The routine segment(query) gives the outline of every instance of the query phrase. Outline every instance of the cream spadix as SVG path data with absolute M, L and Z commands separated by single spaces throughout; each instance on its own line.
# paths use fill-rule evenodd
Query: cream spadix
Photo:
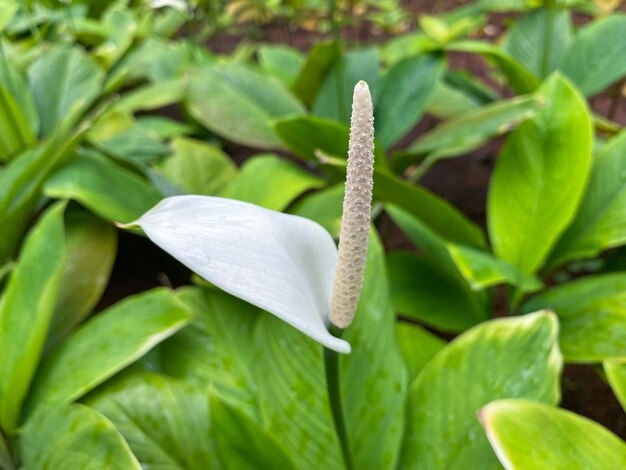
M 342 223 L 340 232 L 338 258 L 330 312 L 330 323 L 344 330 L 350 325 L 357 307 L 362 287 L 367 251 L 370 222 L 373 184 L 374 138 L 373 108 L 371 96 L 368 86 L 364 81 L 360 81 L 354 89 L 349 146 L 349 152 L 343 209 Z
M 366 82 L 359 82 L 355 88 L 343 219 L 341 228 L 338 269 L 338 252 L 331 235 L 317 223 L 305 218 L 269 210 L 252 204 L 225 198 L 202 196 L 177 196 L 164 199 L 136 221 L 121 227 L 139 226 L 153 242 L 199 275 L 225 291 L 273 314 L 328 348 L 341 353 L 349 353 L 351 344 L 328 333 L 332 294 L 332 323 L 342 328 L 349 324 L 355 311 L 362 284 L 371 209 L 373 150 L 373 122 L 371 97 Z

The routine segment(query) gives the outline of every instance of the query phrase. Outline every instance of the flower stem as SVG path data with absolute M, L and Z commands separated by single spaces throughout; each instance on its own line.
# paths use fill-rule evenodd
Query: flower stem
M 352 459 L 349 445 L 344 413 L 341 398 L 339 370 L 339 353 L 324 347 L 324 359 L 327 383 L 327 388 L 330 406 L 337 435 L 339 439 L 346 469 L 351 470 L 353 469 Z M 329 328 L 330 333 L 335 336 L 341 338 L 343 330 L 331 324 Z

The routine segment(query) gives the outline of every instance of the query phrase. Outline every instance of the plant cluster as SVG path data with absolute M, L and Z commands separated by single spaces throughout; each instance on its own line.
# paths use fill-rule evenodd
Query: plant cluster
M 348 47 L 338 40 L 319 43 L 306 53 L 284 45 L 252 45 L 220 57 L 181 35 L 198 5 L 178 9 L 177 2 L 0 1 L 0 469 L 255 468 L 287 469 L 476 468 L 626 468 L 626 443 L 599 424 L 558 407 L 563 363 L 593 364 L 626 407 L 626 276 L 622 246 L 626 243 L 626 132 L 610 116 L 592 112 L 588 99 L 609 89 L 618 101 L 626 71 L 626 14 L 607 12 L 584 0 L 481 0 L 441 16 L 420 16 L 418 29 L 378 45 Z M 354 84 L 362 79 L 370 85 L 375 127 L 372 222 L 362 291 L 353 322 L 334 345 L 353 350 L 329 361 L 324 325 L 294 325 L 311 304 L 323 311 L 331 292 L 314 280 L 329 269 L 317 241 L 340 235 Z M 134 223 L 181 259 L 202 275 L 178 290 L 162 287 L 133 295 L 95 314 L 117 256 L 118 224 Z M 486 229 L 419 182 L 442 159 L 460 158 L 505 135 L 489 184 Z M 151 235 L 145 218 L 163 200 L 189 201 L 189 194 L 229 203 L 221 214 L 215 206 L 202 213 L 186 202 L 167 216 L 208 220 L 220 243 L 202 250 L 190 225 L 174 224 L 165 244 Z M 493 10 L 518 13 L 496 43 L 475 38 Z M 449 67 L 451 54 L 480 56 L 490 64 L 489 81 Z M 391 220 L 415 249 L 387 251 L 377 228 Z M 427 113 L 441 122 L 413 139 L 413 130 Z M 292 294 L 296 300 L 285 314 L 274 311 Z M 574 10 L 591 18 L 584 26 L 574 27 Z M 281 272 L 281 252 L 297 268 Z M 249 275 L 225 279 L 233 265 Z M 234 153 L 252 154 L 238 167 Z

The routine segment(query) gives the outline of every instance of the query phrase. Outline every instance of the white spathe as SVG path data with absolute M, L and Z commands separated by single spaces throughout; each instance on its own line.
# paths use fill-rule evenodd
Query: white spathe
M 351 349 L 349 343 L 333 336 L 327 330 L 329 309 L 337 259 L 337 249 L 331 235 L 317 223 L 305 218 L 270 210 L 248 203 L 224 198 L 204 196 L 174 196 L 163 200 L 136 221 L 123 227 L 140 226 L 153 242 L 196 273 L 225 291 L 275 315 L 328 348 L 341 353 L 349 353 Z
M 170 7 L 180 11 L 185 12 L 189 10 L 189 6 L 185 0 L 152 0 L 150 3 L 151 8 L 158 9 L 166 7 Z

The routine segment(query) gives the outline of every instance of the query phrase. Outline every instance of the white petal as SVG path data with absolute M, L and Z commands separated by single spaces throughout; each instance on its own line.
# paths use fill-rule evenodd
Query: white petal
M 152 0 L 150 4 L 151 8 L 156 9 L 167 7 L 171 7 L 180 11 L 185 12 L 188 10 L 188 6 L 185 0 Z
M 192 270 L 225 291 L 275 315 L 327 347 L 342 353 L 351 352 L 349 343 L 331 335 L 326 328 L 337 255 L 335 243 L 329 233 L 317 223 L 305 218 L 269 210 L 249 203 L 223 198 L 203 196 L 175 196 L 163 200 L 131 225 L 139 225 L 152 241 Z

